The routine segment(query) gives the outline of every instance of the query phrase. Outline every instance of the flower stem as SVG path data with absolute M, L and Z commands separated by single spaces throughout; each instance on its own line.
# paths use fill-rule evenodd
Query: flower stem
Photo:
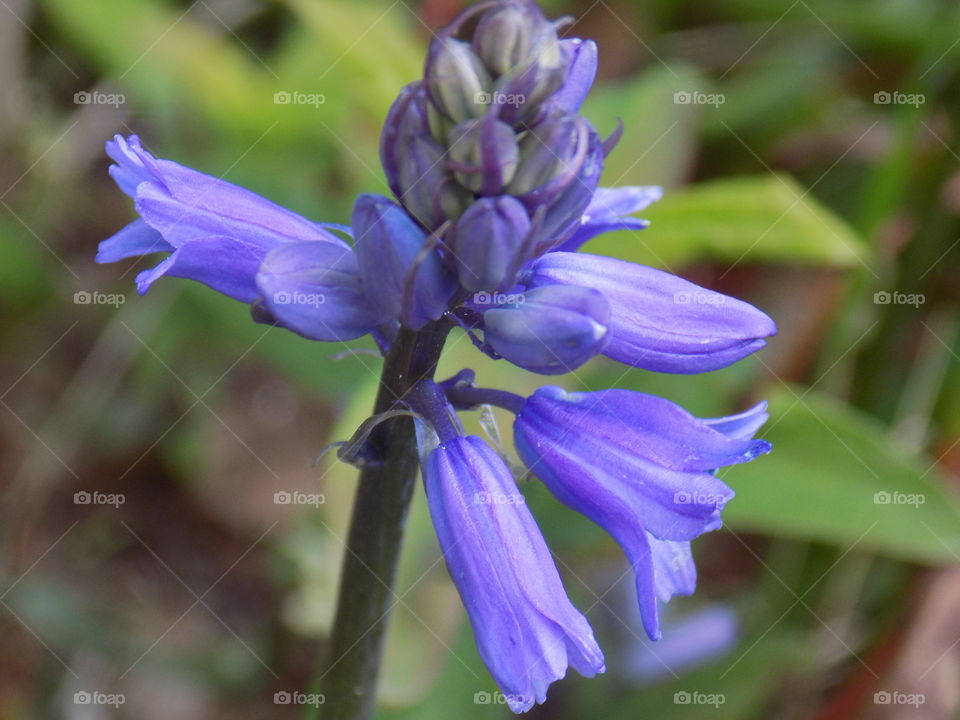
M 330 720 L 367 720 L 373 717 L 376 707 L 376 688 L 388 615 L 393 604 L 393 587 L 406 518 L 418 471 L 418 459 L 412 418 L 398 417 L 384 422 L 371 434 L 370 447 L 380 461 L 361 470 L 355 498 L 339 590 L 337 609 L 329 646 L 329 655 L 319 680 L 326 700 L 320 707 L 323 718 Z M 401 328 L 386 358 L 374 411 L 375 415 L 389 410 L 422 379 L 432 379 L 444 343 L 451 326 L 447 321 L 438 321 L 416 332 Z

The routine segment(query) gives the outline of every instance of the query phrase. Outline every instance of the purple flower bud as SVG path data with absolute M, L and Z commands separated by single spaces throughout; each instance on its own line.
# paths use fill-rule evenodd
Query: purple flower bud
M 455 276 L 445 269 L 437 249 L 426 247 L 427 236 L 419 225 L 401 208 L 387 198 L 373 195 L 360 195 L 355 205 L 352 221 L 360 270 L 368 297 L 379 313 L 398 318 L 406 326 L 415 330 L 440 317 L 446 310 L 457 285 Z
M 512 180 L 516 171 L 519 158 L 519 150 L 515 134 L 512 127 L 496 120 L 492 114 L 481 119 L 462 123 L 453 127 L 449 135 L 449 158 L 447 163 L 460 183 L 467 188 L 481 195 L 489 196 L 498 194 L 506 184 Z
M 398 180 L 399 192 L 397 196 L 407 210 L 427 229 L 434 230 L 446 220 L 441 202 L 440 189 L 452 181 L 445 168 L 444 160 L 445 150 L 441 144 L 429 137 L 417 136 L 411 138 L 399 153 Z
M 491 72 L 498 76 L 506 73 L 518 65 L 529 59 L 535 48 L 542 43 L 542 35 L 555 32 L 553 26 L 545 17 L 535 3 L 522 1 L 504 2 L 496 8 L 484 14 L 478 24 L 473 36 L 473 46 L 476 53 Z
M 590 144 L 591 129 L 586 121 L 574 114 L 557 114 L 548 118 L 529 130 L 520 141 L 520 161 L 516 172 L 507 189 L 510 194 L 519 197 L 529 209 L 541 204 L 549 203 L 567 188 L 580 172 L 586 160 Z
M 268 253 L 256 275 L 256 283 L 262 295 L 264 306 L 279 324 L 309 339 L 325 341 L 346 341 L 365 335 L 389 317 L 376 311 L 365 294 L 356 256 L 351 249 L 325 242 L 284 243 Z
M 559 196 L 549 201 L 539 222 L 533 244 L 533 255 L 537 256 L 549 251 L 562 244 L 581 227 L 583 216 L 593 199 L 602 173 L 604 161 L 603 145 L 598 135 L 591 128 L 589 135 L 586 158 L 578 173 L 569 183 Z M 539 197 L 536 191 L 531 197 Z
M 483 316 L 485 342 L 502 357 L 525 369 L 542 374 L 562 374 L 574 370 L 602 351 L 607 339 L 610 316 L 610 308 L 600 293 L 586 288 L 572 286 L 552 285 L 528 291 L 512 304 L 502 305 L 486 311 Z
M 390 108 L 381 133 L 380 152 L 381 160 L 390 188 L 398 199 L 402 199 L 404 191 L 400 181 L 400 168 L 407 163 L 410 142 L 417 137 L 431 137 L 431 129 L 429 115 L 429 99 L 423 82 L 415 82 L 404 87 Z
M 776 334 L 776 326 L 767 315 L 745 302 L 701 287 L 666 272 L 612 258 L 583 253 L 551 252 L 534 261 L 528 281 L 531 287 L 541 287 L 549 283 L 561 283 L 598 289 L 611 305 L 610 339 L 603 353 L 619 362 L 654 371 L 686 374 L 703 372 L 726 367 L 765 346 L 763 338 Z
M 526 211 L 520 202 L 508 196 L 496 198 L 483 198 L 473 203 L 457 222 L 452 231 L 450 242 L 457 263 L 460 282 L 463 287 L 472 292 L 484 290 L 505 290 L 514 285 L 514 277 L 522 259 L 521 255 L 525 241 L 530 231 L 530 221 Z
M 492 81 L 488 72 L 469 44 L 445 35 L 434 39 L 431 43 L 425 69 L 425 76 L 430 97 L 441 114 L 458 123 L 483 115 L 486 109 L 485 99 L 492 87 Z
M 569 393 L 558 387 L 542 387 L 529 398 L 517 415 L 514 428 L 516 447 L 521 458 L 561 502 L 586 515 L 606 530 L 620 544 L 637 573 L 637 590 L 646 631 L 655 640 L 659 635 L 652 579 L 664 558 L 653 557 L 648 533 L 661 540 L 687 541 L 720 525 L 720 511 L 734 493 L 712 473 L 718 468 L 749 461 L 770 450 L 769 443 L 735 432 L 732 438 L 721 431 L 730 425 L 740 430 L 753 422 L 740 419 L 699 420 L 670 401 L 637 392 L 616 389 L 590 393 Z M 664 577 L 664 567 L 659 567 L 662 591 L 681 592 L 690 586 L 689 566 L 681 562 L 676 578 Z M 748 413 L 754 418 L 766 417 L 761 404 Z
M 597 235 L 616 230 L 641 230 L 650 225 L 648 221 L 628 216 L 644 209 L 662 197 L 662 188 L 655 186 L 628 186 L 620 188 L 598 188 L 582 215 L 581 221 L 574 234 L 556 249 L 573 252 L 577 250 L 585 243 Z
M 478 651 L 514 712 L 523 712 L 544 701 L 550 684 L 564 676 L 569 665 L 588 678 L 605 670 L 603 655 L 584 616 L 570 603 L 549 550 L 504 461 L 481 439 L 469 435 L 441 444 L 429 454 L 422 470 L 430 512 L 450 575 L 456 585 L 469 616 Z

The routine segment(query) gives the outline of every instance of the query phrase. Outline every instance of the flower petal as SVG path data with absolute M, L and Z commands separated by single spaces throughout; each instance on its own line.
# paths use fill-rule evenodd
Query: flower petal
M 569 603 L 551 555 L 503 460 L 483 441 L 473 436 L 457 438 L 432 450 L 423 471 L 430 511 L 446 562 L 471 620 L 479 652 L 514 712 L 522 712 L 545 699 L 548 686 L 565 675 L 568 664 L 588 677 L 604 670 L 603 657 L 585 618 Z
M 131 257 L 161 252 L 169 252 L 174 250 L 173 246 L 164 240 L 160 233 L 147 225 L 143 219 L 137 219 L 109 238 L 100 242 L 95 260 L 98 263 L 110 263 Z
M 666 272 L 612 258 L 582 253 L 552 252 L 533 262 L 528 283 L 533 287 L 561 283 L 597 288 L 611 305 L 611 337 L 604 354 L 623 363 L 655 371 L 677 373 L 695 373 L 718 369 L 731 364 L 765 346 L 764 338 L 775 334 L 776 326 L 767 315 L 745 302 L 698 286 Z
M 350 250 L 321 240 L 320 242 L 286 243 L 277 247 L 267 254 L 256 276 L 256 284 L 263 297 L 264 305 L 281 325 L 309 339 L 325 341 L 346 341 L 365 335 L 386 318 L 378 316 L 365 295 L 355 254 Z

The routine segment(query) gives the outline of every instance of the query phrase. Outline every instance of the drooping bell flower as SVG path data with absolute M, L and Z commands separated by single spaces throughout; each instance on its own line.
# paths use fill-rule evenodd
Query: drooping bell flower
M 156 158 L 143 148 L 137 136 L 126 138 L 118 135 L 106 144 L 107 153 L 116 162 L 109 171 L 121 190 L 134 199 L 140 218 L 100 244 L 95 261 L 105 263 L 157 252 L 171 252 L 169 256 L 154 268 L 140 273 L 136 281 L 139 292 L 143 295 L 155 281 L 164 275 L 193 279 L 241 302 L 253 302 L 259 295 L 255 281 L 259 266 L 268 252 L 281 244 L 291 242 L 327 242 L 349 250 L 347 245 L 323 226 L 295 214 L 248 190 L 170 161 Z
M 478 651 L 514 712 L 524 712 L 545 699 L 549 684 L 565 676 L 568 665 L 587 678 L 604 671 L 603 655 L 584 616 L 570 604 L 549 550 L 504 461 L 480 438 L 468 436 L 446 439 L 428 455 L 423 474 L 431 516 L 445 560 L 470 619 Z
M 522 460 L 561 502 L 586 515 L 606 530 L 620 544 L 635 571 L 637 592 L 645 627 L 652 639 L 659 637 L 655 595 L 686 594 L 694 581 L 688 548 L 681 544 L 720 526 L 720 511 L 734 494 L 713 472 L 718 468 L 749 461 L 770 450 L 770 445 L 747 434 L 766 418 L 764 403 L 737 417 L 701 421 L 673 403 L 651 395 L 618 389 L 587 393 L 569 393 L 558 387 L 541 387 L 518 410 L 514 426 L 516 448 Z

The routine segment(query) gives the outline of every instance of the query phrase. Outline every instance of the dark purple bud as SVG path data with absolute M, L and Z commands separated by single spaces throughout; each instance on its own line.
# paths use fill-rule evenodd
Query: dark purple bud
M 496 120 L 492 114 L 482 119 L 470 121 L 454 126 L 449 135 L 449 154 L 448 165 L 453 171 L 456 178 L 462 185 L 479 194 L 487 196 L 499 194 L 505 184 L 511 181 L 516 171 L 519 158 L 519 149 L 514 131 L 510 126 Z
M 448 36 L 442 36 L 434 39 L 430 47 L 425 69 L 425 75 L 430 96 L 437 109 L 444 115 L 456 123 L 482 116 L 486 109 L 485 99 L 489 94 L 493 83 L 489 74 L 469 44 L 454 39 Z
M 415 218 L 427 229 L 434 230 L 444 222 L 445 216 L 440 200 L 440 189 L 453 180 L 446 170 L 444 161 L 445 151 L 442 145 L 428 136 L 414 136 L 398 150 L 397 197 L 410 213 Z
M 492 349 L 509 361 L 525 369 L 542 374 L 561 374 L 574 370 L 603 350 L 606 343 L 611 310 L 603 295 L 592 289 L 574 286 L 551 285 L 538 288 L 514 298 L 515 302 L 490 309 L 484 313 L 484 340 Z
M 399 199 L 402 193 L 399 178 L 400 168 L 407 155 L 406 150 L 414 137 L 431 137 L 431 127 L 429 116 L 430 104 L 424 84 L 420 81 L 405 86 L 390 108 L 382 130 L 380 148 L 381 160 L 390 188 Z
M 580 172 L 586 160 L 590 144 L 591 128 L 585 120 L 574 114 L 556 114 L 538 124 L 525 133 L 520 142 L 520 161 L 516 172 L 507 189 L 510 194 L 518 196 L 531 211 L 538 205 L 549 203 L 565 190 Z
M 534 3 L 528 2 L 503 2 L 500 7 L 485 14 L 478 23 L 473 38 L 473 46 L 475 51 L 491 72 L 498 76 L 508 72 L 529 58 L 545 33 L 554 32 L 553 27 Z
M 445 269 L 437 249 L 429 247 L 427 234 L 403 209 L 385 197 L 361 194 L 355 205 L 352 222 L 356 243 L 356 251 L 365 289 L 371 301 L 379 311 L 400 319 L 403 324 L 414 330 L 420 329 L 428 322 L 439 318 L 446 310 L 450 300 L 457 287 L 456 278 Z
M 471 292 L 486 290 L 505 290 L 513 285 L 515 273 L 520 264 L 520 254 L 530 229 L 530 219 L 522 204 L 507 195 L 499 198 L 484 198 L 474 202 L 457 222 L 452 232 L 450 243 L 457 262 L 460 284 Z

